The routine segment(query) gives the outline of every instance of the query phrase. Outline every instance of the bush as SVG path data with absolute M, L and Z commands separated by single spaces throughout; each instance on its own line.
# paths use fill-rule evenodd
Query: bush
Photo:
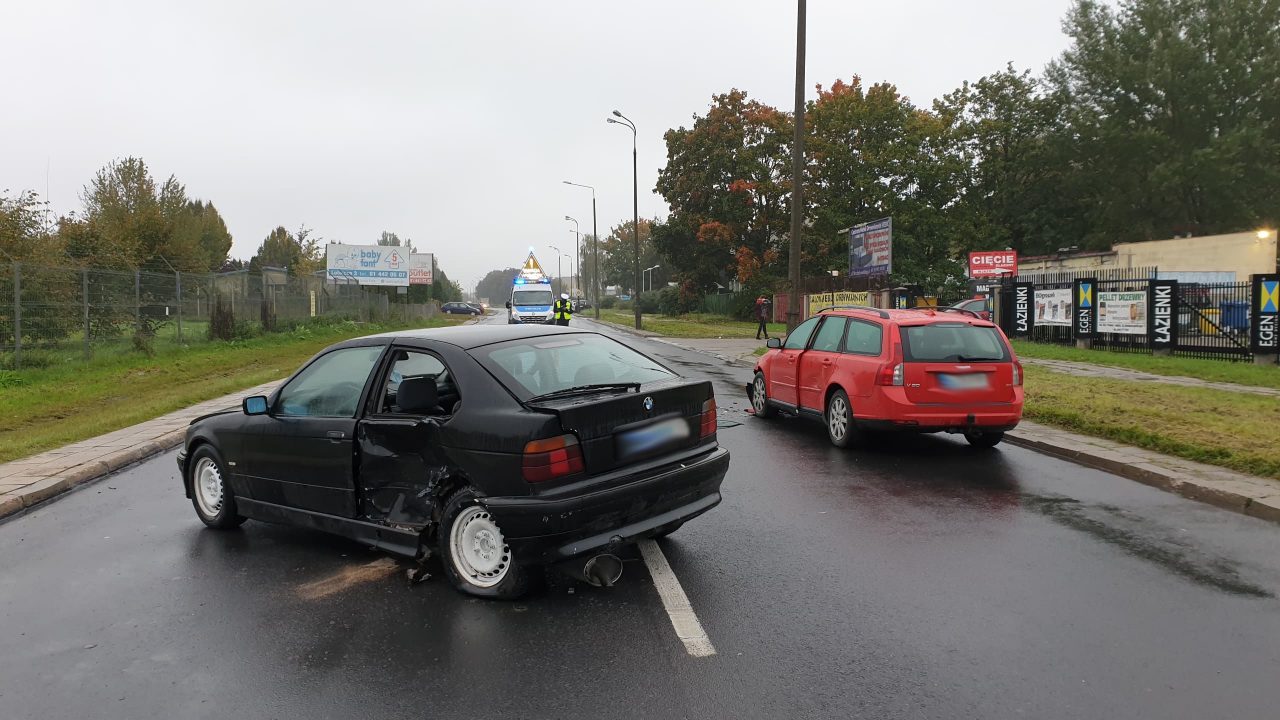
M 229 303 L 224 303 L 222 296 L 218 293 L 211 308 L 210 321 L 208 331 L 210 340 L 230 341 L 236 338 L 236 324 L 233 312 Z
M 679 316 L 695 311 L 699 305 L 699 298 L 694 294 L 688 293 L 682 288 L 668 286 L 658 292 L 658 301 L 660 312 L 668 316 Z
M 614 309 L 618 302 L 615 296 L 606 296 L 600 299 L 600 309 Z
M 655 291 L 649 291 L 639 295 L 637 299 L 641 313 L 645 313 L 652 314 L 660 311 L 659 292 Z

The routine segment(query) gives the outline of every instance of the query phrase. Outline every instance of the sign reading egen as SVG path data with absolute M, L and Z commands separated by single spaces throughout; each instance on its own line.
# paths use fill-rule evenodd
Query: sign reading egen
M 1017 252 L 1012 250 L 976 252 L 969 253 L 969 274 L 971 278 L 1012 276 L 1017 274 Z

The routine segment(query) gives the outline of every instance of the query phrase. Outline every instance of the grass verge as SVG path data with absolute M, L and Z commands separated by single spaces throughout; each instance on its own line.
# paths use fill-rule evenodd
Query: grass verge
M 736 320 L 727 316 L 692 313 L 686 315 L 674 317 L 651 314 L 642 315 L 643 329 L 668 337 L 677 338 L 755 338 L 757 323 Z M 630 327 L 634 327 L 634 314 L 628 311 L 610 310 L 602 310 L 600 319 Z M 769 323 L 768 328 L 769 335 L 780 337 L 786 335 L 786 325 L 781 323 Z
M 1254 475 L 1280 479 L 1280 443 L 1275 443 L 1274 428 L 1280 425 L 1280 405 L 1274 398 L 1165 384 L 1072 376 L 1028 365 L 1026 383 L 1027 398 L 1024 414 L 1027 419 L 1106 439 Z
M 303 361 L 330 344 L 349 338 L 407 326 L 402 324 L 375 325 L 345 322 L 331 325 L 303 326 L 293 331 L 226 343 L 206 343 L 187 349 L 175 347 L 147 357 L 138 353 L 104 354 L 88 362 L 58 365 L 40 369 L 0 372 L 0 462 L 11 461 L 136 424 L 203 401 L 286 376 Z M 458 324 L 454 319 L 441 319 L 414 322 L 411 327 L 428 327 Z
M 1280 389 L 1280 367 L 1201 359 L 1174 357 L 1158 357 L 1144 354 L 1111 352 L 1103 350 L 1083 350 L 1073 347 L 1028 342 L 1023 340 L 1014 340 L 1013 345 L 1019 356 L 1028 358 L 1080 362 L 1103 366 L 1123 368 L 1168 376 L 1182 376 L 1211 381 Z

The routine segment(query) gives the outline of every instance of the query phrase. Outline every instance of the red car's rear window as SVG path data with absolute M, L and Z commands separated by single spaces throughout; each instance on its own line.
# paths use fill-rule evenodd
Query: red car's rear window
M 900 326 L 905 360 L 916 362 L 1006 362 L 1012 360 L 1009 350 L 996 328 L 970 325 L 966 323 L 935 323 L 926 325 Z

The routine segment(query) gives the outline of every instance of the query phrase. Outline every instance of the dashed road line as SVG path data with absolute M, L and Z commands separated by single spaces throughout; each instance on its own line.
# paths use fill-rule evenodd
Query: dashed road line
M 639 549 L 675 631 L 677 636 L 684 645 L 688 654 L 694 657 L 705 657 L 715 655 L 716 651 L 692 608 L 687 596 L 657 543 L 653 540 L 647 539 L 639 542 Z

